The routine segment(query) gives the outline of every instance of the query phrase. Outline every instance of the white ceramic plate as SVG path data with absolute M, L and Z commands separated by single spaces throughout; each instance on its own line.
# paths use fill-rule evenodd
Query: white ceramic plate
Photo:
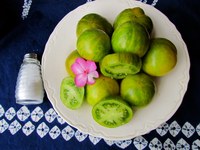
M 189 77 L 190 60 L 189 59 L 187 48 L 180 34 L 175 27 L 163 13 L 151 6 L 138 1 L 128 0 L 101 0 L 87 3 L 77 8 L 66 15 L 58 24 L 50 36 L 48 41 L 46 44 L 44 53 L 42 59 L 42 74 L 44 82 L 44 86 L 48 97 L 54 108 L 61 117 L 70 125 L 78 129 L 84 133 L 110 140 L 122 140 L 134 138 L 134 137 L 145 134 L 156 128 L 161 124 L 167 121 L 176 111 L 180 105 L 187 88 Z M 111 129 L 100 126 L 93 119 L 91 113 L 92 107 L 85 102 L 81 108 L 77 110 L 70 110 L 63 105 L 60 99 L 60 85 L 63 78 L 67 76 L 65 68 L 65 60 L 71 51 L 76 49 L 76 26 L 79 19 L 89 13 L 95 12 L 105 17 L 112 23 L 117 14 L 126 8 L 137 7 L 137 6 L 141 7 L 152 20 L 154 25 L 154 29 L 152 35 L 154 37 L 162 37 L 167 38 L 173 42 L 177 48 L 178 52 L 178 59 L 176 67 L 166 76 L 156 80 L 157 87 L 157 91 L 151 103 L 146 107 L 137 111 L 134 116 L 131 122 L 118 128 Z

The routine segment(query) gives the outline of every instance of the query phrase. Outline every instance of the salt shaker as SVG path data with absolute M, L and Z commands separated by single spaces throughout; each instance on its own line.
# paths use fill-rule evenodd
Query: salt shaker
M 23 62 L 21 66 L 18 74 L 15 92 L 16 103 L 19 104 L 24 105 L 28 105 L 39 104 L 43 102 L 44 93 L 44 89 L 42 79 L 41 72 L 41 68 L 39 60 L 37 58 L 37 54 L 33 53 L 27 53 L 29 54 L 25 54 L 24 57 Z

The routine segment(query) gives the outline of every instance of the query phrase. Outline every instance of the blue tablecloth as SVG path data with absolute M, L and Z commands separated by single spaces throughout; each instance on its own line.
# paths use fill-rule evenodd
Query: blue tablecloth
M 17 76 L 24 54 L 31 52 L 35 52 L 39 55 L 39 59 L 41 59 L 47 40 L 57 23 L 69 12 L 81 5 L 91 1 L 81 0 L 9 0 L 1 0 L 0 3 L 0 150 L 15 149 L 19 150 L 24 149 L 28 150 L 35 149 L 92 149 L 100 150 L 105 149 L 162 149 L 169 150 L 173 149 L 186 150 L 193 149 L 200 150 L 200 96 L 200 57 L 199 52 L 200 20 L 200 1 L 196 0 L 142 0 L 141 1 L 155 7 L 165 14 L 175 25 L 181 34 L 188 48 L 191 63 L 190 76 L 190 80 L 186 94 L 180 107 L 171 119 L 161 125 L 156 129 L 147 134 L 129 140 L 115 141 L 111 141 L 85 134 L 67 124 L 57 114 L 45 94 L 44 102 L 40 105 L 24 106 L 16 104 L 14 95 Z

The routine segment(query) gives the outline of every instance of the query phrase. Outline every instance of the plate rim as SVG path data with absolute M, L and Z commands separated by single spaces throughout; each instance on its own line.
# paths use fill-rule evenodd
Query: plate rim
M 154 7 L 148 4 L 143 3 L 139 1 L 137 1 L 125 0 L 127 4 L 131 6 L 135 4 L 140 5 L 146 5 L 144 6 L 150 7 L 165 17 L 171 25 L 173 25 L 174 30 L 176 30 L 178 34 L 177 37 L 184 43 L 182 43 L 185 48 L 186 57 L 187 65 L 187 70 L 185 70 L 186 74 L 185 75 L 185 83 L 182 89 L 182 92 L 180 93 L 183 93 L 181 99 L 177 104 L 174 112 L 170 112 L 167 117 L 166 115 L 164 121 L 164 122 L 170 119 L 175 113 L 178 109 L 181 104 L 188 86 L 189 81 L 190 77 L 189 75 L 190 65 L 190 61 L 188 52 L 187 47 L 185 43 L 182 38 L 181 34 L 180 33 L 175 26 L 169 19 L 167 16 L 160 11 Z M 55 102 L 56 101 L 52 100 L 52 93 L 53 89 L 50 88 L 47 81 L 44 80 L 44 87 L 48 98 L 53 107 L 58 114 L 60 116 L 70 125 L 75 128 L 84 133 L 95 136 L 110 140 L 127 140 L 135 137 L 139 135 L 136 135 L 130 134 L 125 137 L 108 137 L 106 136 L 102 133 L 92 133 L 92 129 L 86 130 L 82 128 L 84 127 L 78 126 L 77 125 L 77 124 L 70 120 L 65 118 L 60 111 L 56 107 Z M 78 9 L 82 9 L 85 7 L 89 7 L 94 4 L 97 3 L 105 3 L 108 1 L 104 0 L 100 0 L 102 1 L 93 1 L 79 6 L 75 9 L 70 12 L 63 17 L 56 26 L 53 31 L 50 35 L 48 40 L 45 46 L 44 52 L 42 58 L 41 69 L 43 80 L 45 77 L 45 66 L 44 68 L 45 60 L 45 56 L 48 51 L 49 41 L 53 38 L 54 34 L 58 29 L 59 28 L 61 23 L 65 18 L 67 16 L 71 14 Z M 150 125 L 151 130 L 140 132 L 140 135 L 146 134 L 146 133 L 151 131 L 157 128 L 158 126 L 153 123 Z M 122 2 L 122 0 L 118 0 L 118 1 L 115 0 L 116 4 L 118 2 Z

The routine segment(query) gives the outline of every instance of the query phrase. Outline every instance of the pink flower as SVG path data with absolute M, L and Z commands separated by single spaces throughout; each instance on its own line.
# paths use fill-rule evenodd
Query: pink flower
M 71 68 L 72 70 L 75 75 L 75 83 L 78 87 L 82 87 L 86 85 L 87 84 L 93 84 L 95 83 L 95 79 L 93 78 L 98 78 L 99 76 L 98 72 L 96 71 L 97 67 L 95 63 L 95 62 L 88 60 L 87 61 L 82 58 L 78 58 L 76 59 L 74 64 L 72 64 Z

